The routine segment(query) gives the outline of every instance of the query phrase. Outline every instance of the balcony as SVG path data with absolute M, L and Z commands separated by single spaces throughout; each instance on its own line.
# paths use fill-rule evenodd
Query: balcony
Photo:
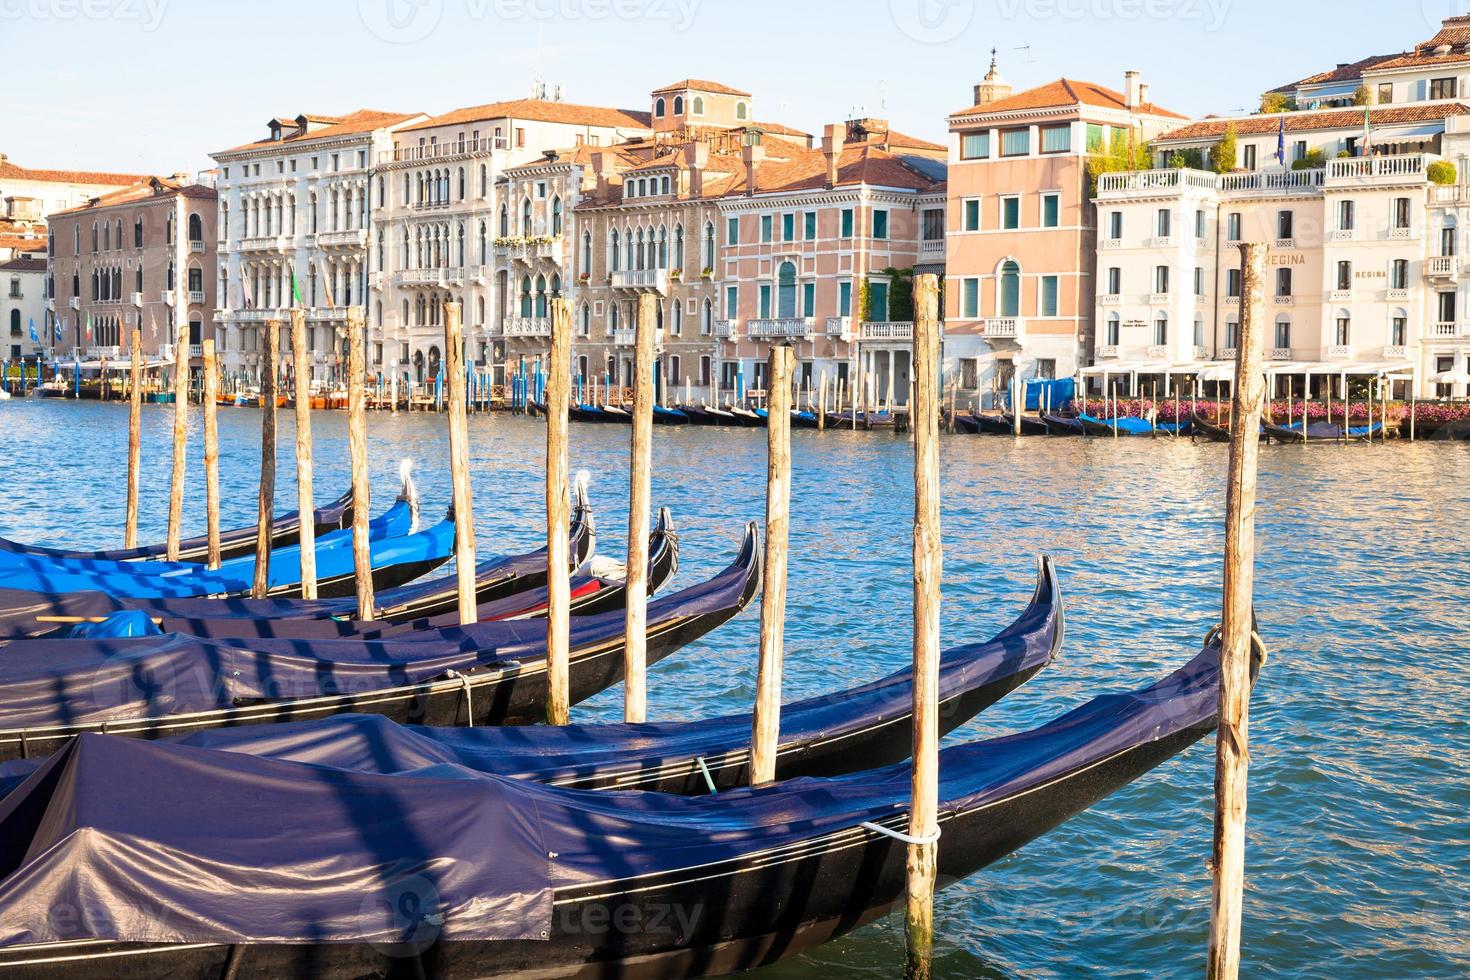
M 1121 304 L 1122 298 L 1120 294 L 1103 294 L 1098 298 L 1099 305 L 1106 306 L 1116 306 Z
M 500 136 L 466 140 L 458 140 L 441 143 L 395 147 L 390 151 L 385 151 L 379 154 L 379 163 L 422 161 L 467 154 L 487 153 L 493 150 L 503 150 L 509 147 L 508 137 Z
M 913 341 L 913 321 L 871 321 L 862 323 L 861 334 L 861 339 L 867 341 Z
M 71 309 L 76 310 L 80 310 L 80 297 L 74 296 L 69 299 L 68 304 Z
M 314 307 L 307 310 L 307 316 L 310 321 L 331 322 L 345 322 L 347 310 L 345 307 Z
M 1288 361 L 1292 359 L 1292 350 L 1289 348 L 1275 347 L 1267 350 L 1267 359 L 1274 361 Z
M 368 287 L 373 290 L 382 290 L 385 286 L 387 279 L 386 273 L 379 271 L 369 272 L 368 281 Z
M 137 307 L 141 307 L 143 304 L 143 293 L 139 291 L 135 291 L 130 294 L 130 305 Z
M 1325 168 L 1298 171 L 1294 170 L 1263 172 L 1259 171 L 1225 174 L 1219 176 L 1216 187 L 1223 193 L 1239 196 L 1260 196 L 1321 188 L 1325 178 Z
M 808 339 L 812 336 L 814 322 L 813 318 L 778 318 L 776 319 L 752 319 L 747 322 L 747 336 L 752 339 Z
M 1352 242 L 1355 238 L 1355 230 L 1352 228 L 1331 229 L 1328 234 L 1328 242 L 1339 243 Z
M 163 304 L 171 307 L 175 305 L 175 291 L 171 289 L 161 291 L 160 300 Z
M 1171 357 L 1172 353 L 1170 347 L 1166 344 L 1154 344 L 1146 347 L 1145 352 L 1145 356 L 1151 359 L 1167 359 Z
M 1160 170 L 1100 174 L 1098 181 L 1098 197 L 1132 193 L 1157 194 L 1167 191 L 1170 196 L 1182 189 L 1215 190 L 1217 177 L 1214 173 L 1189 169 L 1175 168 Z
M 1108 238 L 1099 240 L 1100 247 L 1104 250 L 1116 250 L 1123 248 L 1123 240 L 1120 238 Z
M 1457 277 L 1459 269 L 1458 257 L 1452 255 L 1428 257 L 1424 263 L 1424 273 L 1427 278 L 1447 278 L 1452 279 Z
M 736 340 L 738 339 L 738 321 L 733 319 L 714 319 L 713 324 L 714 337 L 718 338 Z
M 1328 292 L 1328 301 L 1335 303 L 1344 303 L 1351 302 L 1352 298 L 1352 291 L 1349 289 L 1335 289 Z
M 189 252 L 195 254 L 203 254 L 206 249 L 205 242 L 201 240 L 191 239 L 188 243 Z
M 89 347 L 85 349 L 85 357 L 89 360 L 117 360 L 121 355 L 121 350 L 119 346 L 101 346 Z
M 1416 237 L 1412 227 L 1390 227 L 1387 237 L 1391 240 L 1409 240 Z
M 1326 358 L 1329 360 L 1349 360 L 1353 358 L 1353 347 L 1350 345 L 1333 345 L 1326 348 Z
M 641 270 L 621 270 L 611 273 L 611 287 L 616 289 L 644 291 L 651 290 L 663 295 L 667 295 L 668 283 L 668 271 L 661 269 L 645 269 Z
M 1115 344 L 1103 344 L 1096 347 L 1096 357 L 1099 359 L 1117 359 L 1120 355 L 1120 346 Z
M 543 259 L 558 262 L 562 256 L 563 237 L 558 235 L 527 238 L 514 237 L 497 239 L 494 244 L 496 253 L 514 260 L 530 262 Z
M 1410 291 L 1406 288 L 1389 288 L 1386 292 L 1386 299 L 1389 301 L 1407 301 L 1410 297 Z
M 636 329 L 618 329 L 613 332 L 612 338 L 614 346 L 627 347 L 632 347 L 636 345 L 637 335 Z
M 1277 238 L 1274 247 L 1279 250 L 1294 250 L 1297 246 L 1294 238 Z
M 1390 156 L 1348 158 L 1327 161 L 1326 182 L 1330 184 L 1362 184 L 1369 183 L 1410 184 L 1423 184 L 1426 180 L 1426 169 L 1431 157 L 1425 154 L 1405 154 Z
M 1238 353 L 1238 349 L 1235 347 L 1226 347 L 1220 350 L 1220 359 L 1230 361 L 1236 360 Z
M 852 318 L 843 316 L 826 317 L 825 329 L 828 336 L 839 340 L 848 341 L 852 339 Z
M 1207 349 L 1202 345 L 1194 345 L 1191 349 L 1191 359 L 1195 361 L 1205 361 L 1208 357 Z
M 203 304 L 206 300 L 206 293 L 202 290 L 188 290 L 188 302 L 191 304 Z
M 1461 335 L 1460 325 L 1455 322 L 1445 322 L 1441 321 L 1434 324 L 1432 330 L 1432 336 L 1438 338 L 1450 338 L 1457 337 Z
M 1002 317 L 981 320 L 982 335 L 993 338 L 1020 338 L 1023 328 L 1023 321 L 1016 317 Z
M 190 358 L 202 358 L 202 344 L 190 344 L 188 350 Z
M 446 281 L 445 269 L 437 268 L 428 269 L 407 269 L 397 272 L 397 279 L 400 286 L 407 287 L 439 287 L 444 285 Z
M 315 239 L 317 245 L 326 248 L 338 248 L 342 247 L 355 248 L 364 248 L 367 243 L 367 229 L 359 229 L 328 231 L 318 232 Z
M 946 239 L 941 238 L 920 240 L 918 252 L 920 258 L 932 261 L 945 259 L 946 251 Z
M 252 236 L 241 239 L 239 246 L 241 251 L 250 252 L 275 251 L 283 252 L 289 249 L 290 239 L 286 236 L 266 235 L 268 236 Z
M 1155 292 L 1150 294 L 1149 303 L 1152 306 L 1167 306 L 1170 302 L 1170 294 L 1167 292 Z
M 1388 345 L 1383 348 L 1383 355 L 1386 359 L 1395 360 L 1404 360 L 1408 358 L 1408 350 L 1406 345 Z
M 1153 249 L 1165 249 L 1173 247 L 1173 240 L 1172 236 L 1165 235 L 1163 236 L 1155 236 L 1150 239 L 1149 246 Z
M 506 317 L 503 322 L 502 333 L 504 337 L 550 337 L 552 325 L 550 317 Z
M 1294 306 L 1294 296 L 1290 294 L 1279 294 L 1274 297 L 1274 304 L 1277 306 Z

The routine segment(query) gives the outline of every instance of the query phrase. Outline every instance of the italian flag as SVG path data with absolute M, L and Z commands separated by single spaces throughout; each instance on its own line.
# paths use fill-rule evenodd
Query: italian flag
M 300 290 L 298 281 L 294 271 L 294 264 L 290 272 L 290 276 L 293 304 L 305 307 L 305 303 Z
M 1369 145 L 1371 137 L 1371 124 L 1370 107 L 1365 104 L 1363 126 L 1364 126 L 1362 156 L 1366 157 L 1370 154 Z

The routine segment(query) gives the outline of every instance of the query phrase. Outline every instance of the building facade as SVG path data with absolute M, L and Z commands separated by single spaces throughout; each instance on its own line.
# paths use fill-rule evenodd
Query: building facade
M 1096 239 L 1089 155 L 1108 152 L 1131 153 L 1185 118 L 1152 103 L 1138 72 L 1126 72 L 1124 91 L 1066 78 L 1016 94 L 1004 83 L 993 61 L 989 75 L 975 90 L 975 104 L 950 116 L 947 240 L 946 372 L 972 404 L 989 404 L 993 395 L 1006 390 L 1012 377 L 1064 377 L 1074 375 L 1093 355 Z
M 128 355 L 132 328 L 141 327 L 145 355 L 170 357 L 176 336 L 187 338 L 195 359 L 216 306 L 216 196 L 213 188 L 154 177 L 131 187 L 98 197 L 79 207 L 52 214 L 49 219 L 49 301 L 53 332 L 41 344 L 57 355 L 112 360 Z
M 0 358 L 9 363 L 35 358 L 44 349 L 43 334 L 47 329 L 46 304 L 46 287 L 47 265 L 44 252 L 28 250 L 17 252 L 12 258 L 0 259 L 0 327 L 4 332 Z

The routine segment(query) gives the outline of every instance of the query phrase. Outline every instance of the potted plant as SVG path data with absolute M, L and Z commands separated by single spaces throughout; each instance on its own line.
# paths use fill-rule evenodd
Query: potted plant
M 714 276 L 714 269 L 711 267 L 704 267 L 701 272 L 701 278 L 705 280 L 712 280 Z
M 669 279 L 674 282 L 678 282 L 682 280 L 683 271 L 682 268 L 674 268 L 669 273 Z

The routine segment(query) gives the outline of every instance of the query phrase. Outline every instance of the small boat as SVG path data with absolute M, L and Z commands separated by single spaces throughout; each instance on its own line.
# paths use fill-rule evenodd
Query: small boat
M 128 971 L 140 976 L 396 976 L 408 950 L 419 976 L 661 977 L 711 975 L 767 965 L 852 931 L 886 914 L 905 894 L 911 770 L 905 763 L 838 776 L 797 779 L 694 799 L 655 793 L 596 793 L 478 773 L 459 765 L 431 765 L 407 774 L 362 773 L 185 746 L 83 734 L 9 794 L 0 829 L 13 844 L 0 868 L 0 905 L 11 911 L 0 928 L 0 969 L 29 977 L 89 980 Z M 1134 692 L 1102 695 L 1030 731 L 948 747 L 940 752 L 938 881 L 955 882 L 990 865 L 1189 748 L 1215 730 L 1221 651 L 1214 643 L 1167 677 Z M 116 897 L 104 915 L 54 915 L 49 909 L 93 907 L 100 896 L 168 896 L 166 917 Z M 623 920 L 627 928 L 588 927 Z
M 584 403 L 570 406 L 569 417 L 571 421 L 595 423 L 607 423 L 621 420 L 612 418 L 600 407 Z
M 547 624 L 537 621 L 477 623 L 443 629 L 427 629 L 385 639 L 206 639 L 178 633 L 126 638 L 17 640 L 5 646 L 0 661 L 0 760 L 53 753 L 69 739 L 86 731 L 150 739 L 216 727 L 304 720 L 343 713 L 378 713 L 396 721 L 439 726 L 530 723 L 545 720 Z M 647 662 L 653 664 L 736 616 L 760 589 L 761 543 L 752 522 L 735 562 L 710 580 L 650 602 L 647 611 Z M 625 620 L 622 610 L 573 619 L 569 639 L 570 694 L 573 704 L 602 691 L 622 678 Z
M 1303 443 L 1339 441 L 1361 441 L 1374 436 L 1382 435 L 1383 426 L 1381 422 L 1376 422 L 1371 426 L 1351 426 L 1345 430 L 1340 423 L 1323 421 L 1311 423 L 1307 426 L 1304 435 L 1300 421 L 1283 427 L 1262 422 L 1262 431 L 1271 438 L 1282 443 Z
M 1190 420 L 1192 431 L 1210 441 L 1219 442 L 1228 442 L 1231 434 L 1229 428 L 1224 425 L 1220 425 L 1210 421 L 1197 412 L 1191 414 Z
M 0 401 L 6 400 L 10 400 L 11 396 L 9 392 L 2 387 L 0 387 Z
M 690 421 L 689 416 L 681 410 L 662 406 L 653 405 L 652 422 L 656 425 L 688 425 Z
M 1047 430 L 1047 434 L 1051 436 L 1080 436 L 1085 434 L 1085 430 L 1081 422 L 1076 417 L 1050 414 L 1044 414 L 1042 418 Z
M 1013 427 L 1006 415 L 1002 414 L 991 415 L 976 413 L 972 416 L 980 433 L 987 434 L 1009 435 L 1013 434 Z
M 71 392 L 71 386 L 63 379 L 58 377 L 47 381 L 31 389 L 31 396 L 39 398 L 64 398 L 69 396 Z M 169 392 L 170 401 L 173 393 Z
M 867 429 L 892 429 L 896 428 L 898 420 L 897 414 L 889 410 L 864 413 L 861 422 Z
M 707 405 L 685 405 L 680 407 L 689 419 L 691 425 L 702 426 L 733 426 L 737 424 L 729 412 L 716 406 L 712 407 Z
M 793 409 L 790 414 L 790 424 L 793 429 L 814 429 L 818 428 L 818 417 L 813 411 L 805 411 Z
M 1120 436 L 1174 436 L 1188 434 L 1190 426 L 1189 421 L 1177 423 L 1151 423 L 1145 419 L 1122 416 L 1112 419 L 1101 419 L 1081 412 L 1077 417 L 1087 434 L 1112 437 L 1115 433 Z
M 1037 416 L 1029 416 L 1022 414 L 1020 418 L 1020 429 L 1022 435 L 1047 435 L 1049 431 L 1045 421 Z M 1008 425 L 1014 425 L 1014 415 L 1005 416 Z
M 766 420 L 755 411 L 732 405 L 726 409 L 730 420 L 726 423 L 740 427 L 748 427 L 757 428 L 765 426 Z
M 174 404 L 175 400 L 175 393 L 172 391 L 166 391 L 157 390 L 144 392 L 144 402 L 151 404 Z

